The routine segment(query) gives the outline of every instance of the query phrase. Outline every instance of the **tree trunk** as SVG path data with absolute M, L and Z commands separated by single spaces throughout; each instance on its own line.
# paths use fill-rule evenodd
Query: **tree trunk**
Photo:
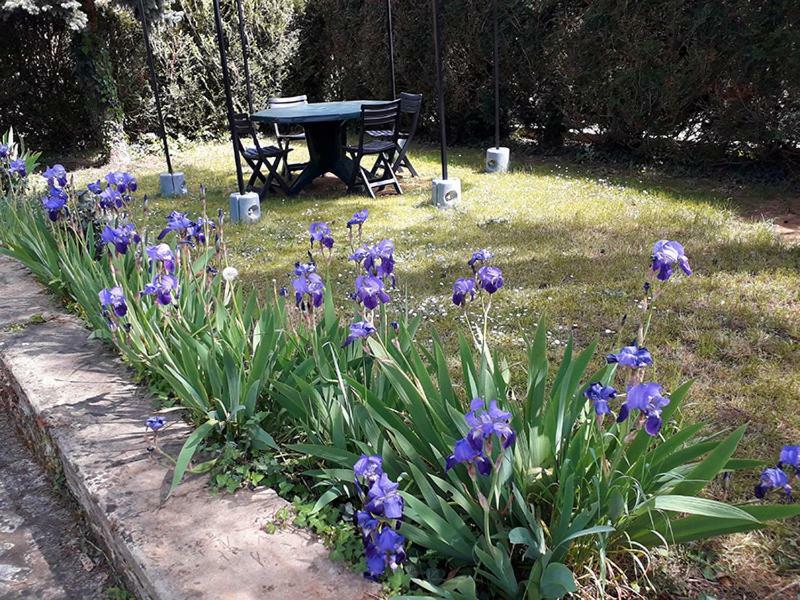
M 113 165 L 122 167 L 130 162 L 129 148 L 123 125 L 124 113 L 119 97 L 111 58 L 102 33 L 102 20 L 99 14 L 94 0 L 81 0 L 81 4 L 88 17 L 87 25 L 84 31 L 76 37 L 76 52 L 79 75 L 86 93 L 87 108 L 92 130 L 99 143 L 104 159 Z

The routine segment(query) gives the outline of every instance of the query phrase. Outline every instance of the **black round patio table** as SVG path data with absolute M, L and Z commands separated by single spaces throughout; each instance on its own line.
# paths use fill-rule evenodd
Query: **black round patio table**
M 372 100 L 355 100 L 349 101 L 313 103 L 283 108 L 271 108 L 253 113 L 250 118 L 255 122 L 303 125 L 310 157 L 308 164 L 292 183 L 289 189 L 289 194 L 294 195 L 312 183 L 314 179 L 330 172 L 346 183 L 350 181 L 355 163 L 345 155 L 344 146 L 346 131 L 346 122 L 360 117 L 362 105 L 379 104 L 386 101 Z

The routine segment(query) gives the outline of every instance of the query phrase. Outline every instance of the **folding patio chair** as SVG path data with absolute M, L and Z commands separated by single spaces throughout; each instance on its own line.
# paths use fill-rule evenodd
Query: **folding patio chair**
M 302 141 L 306 139 L 304 131 L 291 131 L 287 129 L 282 130 L 276 122 L 274 126 L 275 135 L 279 148 L 289 150 L 291 142 Z M 273 97 L 268 100 L 268 108 L 290 108 L 296 106 L 308 104 L 306 95 L 301 95 L 292 97 Z M 301 171 L 306 165 L 306 163 L 288 163 L 288 153 L 283 161 L 283 171 L 289 178 L 292 172 Z
M 399 150 L 398 144 L 400 109 L 400 99 L 386 103 L 361 106 L 360 128 L 358 145 L 349 145 L 344 147 L 355 163 L 351 179 L 348 185 L 348 192 L 353 192 L 357 186 L 364 185 L 371 197 L 375 198 L 375 189 L 380 190 L 391 184 L 399 195 L 403 193 L 393 168 L 393 157 Z M 362 161 L 366 156 L 375 157 L 375 162 L 369 171 L 362 166 Z M 383 139 L 364 140 L 370 136 L 369 132 L 379 130 L 386 134 Z M 377 174 L 381 168 L 383 172 L 379 178 Z
M 286 161 L 286 155 L 292 150 L 288 148 L 282 148 L 275 146 L 262 147 L 258 141 L 254 126 L 247 114 L 243 113 L 238 113 L 233 115 L 234 128 L 238 150 L 241 155 L 253 171 L 246 185 L 246 189 L 250 191 L 257 191 L 262 199 L 270 192 L 273 185 L 277 185 L 284 193 L 288 193 L 288 186 L 285 180 L 278 171 L 281 161 Z M 244 142 L 248 137 L 253 141 L 254 147 L 245 147 Z M 259 180 L 262 184 L 260 190 L 253 185 Z M 264 175 L 261 170 L 262 166 L 267 167 L 268 174 Z
M 402 143 L 398 144 L 400 149 L 394 161 L 393 170 L 397 173 L 403 167 L 407 168 L 413 177 L 419 176 L 407 155 L 408 150 L 415 134 L 418 124 L 422 101 L 422 95 L 403 92 L 400 95 L 400 102 L 401 120 L 405 121 L 407 128 L 399 130 L 398 137 Z M 391 132 L 386 130 L 372 130 L 367 133 L 372 137 L 378 139 L 391 139 Z

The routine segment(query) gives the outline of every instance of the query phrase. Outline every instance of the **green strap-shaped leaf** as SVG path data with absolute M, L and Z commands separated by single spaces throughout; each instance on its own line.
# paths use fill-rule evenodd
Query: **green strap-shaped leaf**
M 553 562 L 548 564 L 543 573 L 540 582 L 540 590 L 544 598 L 560 598 L 569 593 L 575 592 L 577 589 L 573 574 L 569 568 L 562 564 L 557 562 Z
M 217 423 L 215 420 L 208 420 L 195 429 L 189 436 L 185 442 L 178 456 L 176 462 L 169 494 L 171 494 L 180 482 L 192 458 L 196 452 L 200 444 L 211 432 Z
M 800 515 L 800 504 L 780 504 L 772 505 L 737 506 L 755 520 L 719 519 L 713 519 L 703 516 L 693 516 L 668 520 L 664 519 L 656 523 L 652 529 L 639 531 L 630 536 L 631 541 L 639 543 L 647 547 L 651 547 L 663 544 L 665 539 L 668 543 L 684 543 L 726 534 L 751 531 L 766 526 L 767 521 L 782 520 Z
M 689 472 L 684 480 L 676 485 L 671 494 L 675 495 L 694 496 L 702 490 L 709 481 L 723 470 L 727 462 L 733 454 L 745 431 L 745 426 L 741 426 L 720 443 L 700 462 Z

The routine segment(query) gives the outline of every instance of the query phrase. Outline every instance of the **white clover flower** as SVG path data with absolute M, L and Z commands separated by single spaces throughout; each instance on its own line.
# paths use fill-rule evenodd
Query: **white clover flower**
M 229 266 L 223 269 L 222 274 L 223 279 L 227 282 L 231 282 L 238 278 L 239 273 L 237 269 Z

